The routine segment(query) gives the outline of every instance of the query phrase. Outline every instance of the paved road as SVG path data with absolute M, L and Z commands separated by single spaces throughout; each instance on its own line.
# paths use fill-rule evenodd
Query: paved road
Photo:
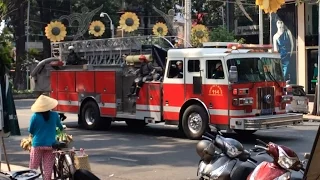
M 195 151 L 195 144 L 198 142 L 182 138 L 174 127 L 166 127 L 159 125 L 154 125 L 139 132 L 128 129 L 125 124 L 119 123 L 114 123 L 112 129 L 108 131 L 90 131 L 79 129 L 77 127 L 75 115 L 68 115 L 68 119 L 65 124 L 68 126 L 68 132 L 74 136 L 74 146 L 77 148 L 83 147 L 89 155 L 92 169 L 101 179 L 124 180 L 164 180 L 168 179 L 173 180 L 177 180 L 196 179 L 196 173 L 198 157 Z M 252 148 L 255 142 L 254 138 L 259 138 L 266 141 L 271 141 L 289 146 L 295 150 L 301 157 L 304 152 L 310 152 L 316 131 L 318 127 L 319 123 L 307 123 L 303 126 L 299 126 L 291 128 L 263 131 L 258 132 L 253 136 L 242 138 L 234 134 L 226 135 L 229 137 L 234 137 L 244 144 L 245 148 Z M 10 162 L 14 164 L 24 165 L 28 165 L 28 153 L 21 150 L 19 143 L 22 137 L 11 137 L 7 139 L 7 146 Z M 20 100 L 16 102 L 20 125 L 23 135 L 27 135 L 26 129 L 31 115 L 29 109 L 32 101 L 28 100 Z

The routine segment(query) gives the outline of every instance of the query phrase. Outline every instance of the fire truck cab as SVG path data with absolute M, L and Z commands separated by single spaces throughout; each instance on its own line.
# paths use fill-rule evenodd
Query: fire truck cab
M 125 56 L 125 65 L 120 66 L 87 64 L 79 66 L 72 66 L 60 65 L 50 72 L 50 96 L 58 100 L 59 104 L 55 110 L 64 113 L 76 113 L 79 117 L 78 123 L 88 129 L 110 128 L 112 121 L 125 121 L 128 126 L 135 128 L 141 128 L 150 123 L 163 123 L 167 125 L 176 125 L 189 139 L 197 139 L 207 130 L 209 123 L 229 132 L 235 131 L 240 134 L 251 134 L 258 130 L 301 124 L 302 120 L 302 115 L 286 113 L 286 104 L 291 102 L 291 97 L 285 95 L 288 90 L 283 76 L 280 57 L 278 53 L 268 51 L 269 47 L 228 43 L 204 43 L 204 48 L 185 48 L 181 49 L 171 48 L 166 53 L 166 58 L 162 58 L 156 53 L 144 54 L 148 59 L 157 68 L 158 72 L 153 81 L 145 82 L 140 91 L 140 96 L 135 98 L 127 96 L 132 83 L 136 78 L 136 74 L 128 73 L 139 68 L 138 58 L 141 53 Z M 182 70 L 178 70 L 178 65 L 182 65 Z

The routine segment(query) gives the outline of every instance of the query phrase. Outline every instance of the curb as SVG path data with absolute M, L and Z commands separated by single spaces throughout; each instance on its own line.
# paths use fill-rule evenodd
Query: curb
M 38 96 L 35 94 L 13 94 L 13 98 L 16 99 L 36 99 Z

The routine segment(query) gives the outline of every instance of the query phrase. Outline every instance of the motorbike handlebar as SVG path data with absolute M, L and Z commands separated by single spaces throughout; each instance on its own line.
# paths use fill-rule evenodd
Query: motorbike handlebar
M 267 147 L 268 147 L 268 144 L 263 141 L 259 139 L 256 139 L 257 142 Z
M 262 146 L 256 145 L 255 144 L 255 148 L 262 149 L 267 151 L 269 149 L 267 148 Z
M 210 141 L 212 141 L 214 140 L 206 136 L 202 135 L 202 138 Z
M 204 135 L 212 139 L 213 140 L 215 140 L 216 137 L 213 135 L 207 132 L 205 132 Z

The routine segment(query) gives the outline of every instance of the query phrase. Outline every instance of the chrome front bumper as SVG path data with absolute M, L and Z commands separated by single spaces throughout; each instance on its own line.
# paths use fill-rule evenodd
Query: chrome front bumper
M 252 130 L 269 129 L 273 128 L 280 127 L 303 124 L 303 115 L 299 114 L 288 113 L 288 114 L 269 115 L 253 117 L 243 118 L 231 118 L 230 121 L 230 128 L 232 129 L 247 130 Z

